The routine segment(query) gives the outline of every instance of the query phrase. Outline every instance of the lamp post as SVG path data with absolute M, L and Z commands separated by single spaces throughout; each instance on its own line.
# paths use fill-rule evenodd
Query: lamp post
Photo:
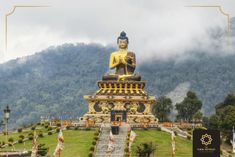
M 8 121 L 10 117 L 10 113 L 11 111 L 8 105 L 7 105 L 5 109 L 4 110 L 4 115 L 5 125 L 6 139 L 6 144 L 8 141 Z
M 1 126 L 5 125 L 4 121 L 2 119 L 0 122 L 0 128 L 1 130 Z

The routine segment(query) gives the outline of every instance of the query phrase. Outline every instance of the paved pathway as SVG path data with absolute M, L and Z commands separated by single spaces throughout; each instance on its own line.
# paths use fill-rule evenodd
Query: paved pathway
M 122 126 L 120 126 L 119 133 L 118 135 L 114 135 L 115 142 L 114 143 L 114 150 L 111 154 L 109 153 L 108 152 L 108 147 L 110 131 L 111 129 L 110 124 L 106 124 L 103 128 L 102 126 L 102 131 L 98 143 L 97 141 L 96 149 L 94 153 L 94 157 L 123 157 L 124 155 L 124 151 L 125 147 L 126 139 L 128 133 L 129 125 L 125 124 Z

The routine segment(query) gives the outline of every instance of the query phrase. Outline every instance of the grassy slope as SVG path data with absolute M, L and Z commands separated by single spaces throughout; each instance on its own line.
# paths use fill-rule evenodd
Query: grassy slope
M 144 131 L 142 130 L 136 130 L 137 137 L 136 140 L 132 146 L 132 157 L 134 157 L 136 156 L 135 152 L 136 148 L 140 143 L 144 142 L 151 141 L 156 144 L 156 151 L 154 157 L 171 157 L 171 138 L 170 134 L 164 132 L 153 130 Z M 192 150 L 191 152 L 192 146 L 192 144 L 190 140 L 184 139 L 180 137 L 176 137 L 176 149 L 177 147 L 176 156 L 174 157 L 188 157 L 192 156 Z
M 27 137 L 29 133 L 33 132 L 30 128 L 26 128 L 28 129 L 24 129 L 21 133 L 16 132 L 18 131 L 10 132 L 10 133 L 8 137 L 9 138 L 11 138 L 12 137 L 15 141 L 19 139 L 19 135 L 25 135 L 23 136 Z M 36 129 L 37 132 L 42 131 L 43 133 L 47 132 L 47 128 L 46 130 L 45 128 L 41 126 L 37 126 Z M 5 141 L 6 140 L 6 136 L 2 135 L 4 134 L 2 132 L 0 135 L 0 141 Z
M 171 148 L 171 135 L 165 132 L 153 130 L 149 130 L 145 131 L 141 130 L 135 130 L 135 132 L 137 135 L 137 137 L 135 141 L 132 146 L 132 157 L 136 157 L 135 151 L 137 146 L 141 143 L 143 142 L 152 141 L 155 145 L 156 143 L 156 150 L 154 154 L 154 157 L 170 157 L 172 156 L 171 153 L 172 152 Z M 175 157 L 192 157 L 192 141 L 177 136 L 176 139 L 176 153 Z M 222 154 L 221 157 L 224 157 Z
M 71 130 L 67 130 L 63 132 L 63 133 L 65 141 L 65 148 L 62 153 L 61 156 L 62 157 L 87 157 L 94 136 L 94 132 L 96 131 L 91 131 Z M 57 143 L 57 133 L 55 133 L 55 134 L 41 138 L 38 139 L 38 142 L 41 143 L 45 143 L 48 148 L 49 146 L 49 154 L 51 157 L 53 153 Z M 32 145 L 32 141 L 28 141 L 24 143 L 26 144 L 16 144 L 15 147 L 16 150 L 31 149 Z M 11 150 L 10 146 L 6 149 Z
M 65 140 L 65 148 L 62 153 L 61 157 L 87 157 L 94 135 L 94 131 L 69 130 L 65 130 L 67 131 L 63 131 L 63 133 Z M 159 131 L 153 130 L 146 130 L 148 131 L 140 130 L 135 130 L 137 137 L 133 145 L 132 146 L 132 157 L 136 157 L 135 151 L 137 146 L 138 145 L 143 142 L 149 141 L 153 141 L 156 144 L 157 148 L 154 157 L 171 157 L 171 135 L 167 133 Z M 191 141 L 188 140 L 177 136 L 176 139 L 176 149 L 177 147 L 176 156 L 174 157 L 192 157 L 192 145 Z M 49 146 L 49 155 L 52 156 L 52 155 L 57 143 L 57 133 L 55 133 L 55 134 L 41 138 L 38 139 L 39 143 L 45 143 L 48 148 Z M 26 144 L 16 144 L 15 146 L 16 150 L 31 149 L 32 145 L 32 141 L 28 141 L 24 143 Z M 11 133 L 10 137 L 16 137 L 13 139 L 18 139 L 19 134 L 23 134 L 27 135 L 27 133 L 31 130 L 27 130 L 23 133 Z M 5 138 L 1 133 L 0 135 L 0 139 L 5 139 Z M 9 147 L 6 149 L 10 150 L 13 148 Z

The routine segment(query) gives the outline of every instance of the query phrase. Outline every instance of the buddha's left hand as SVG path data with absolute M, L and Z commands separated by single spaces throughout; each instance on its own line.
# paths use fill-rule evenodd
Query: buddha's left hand
M 132 64 L 133 62 L 133 57 L 131 56 L 126 56 L 125 59 L 126 63 Z

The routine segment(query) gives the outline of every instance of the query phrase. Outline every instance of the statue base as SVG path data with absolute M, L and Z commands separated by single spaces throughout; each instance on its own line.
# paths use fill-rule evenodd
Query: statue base
M 80 124 L 84 124 L 86 126 L 99 126 L 103 123 L 118 122 L 124 122 L 128 123 L 133 127 L 157 127 L 158 119 L 151 113 L 152 105 L 156 102 L 156 98 L 153 96 L 149 96 L 145 90 L 144 92 L 145 82 L 141 81 L 107 81 L 99 81 L 98 84 L 99 90 L 93 95 L 88 95 L 83 98 L 88 102 L 89 110 L 84 116 L 80 118 Z

